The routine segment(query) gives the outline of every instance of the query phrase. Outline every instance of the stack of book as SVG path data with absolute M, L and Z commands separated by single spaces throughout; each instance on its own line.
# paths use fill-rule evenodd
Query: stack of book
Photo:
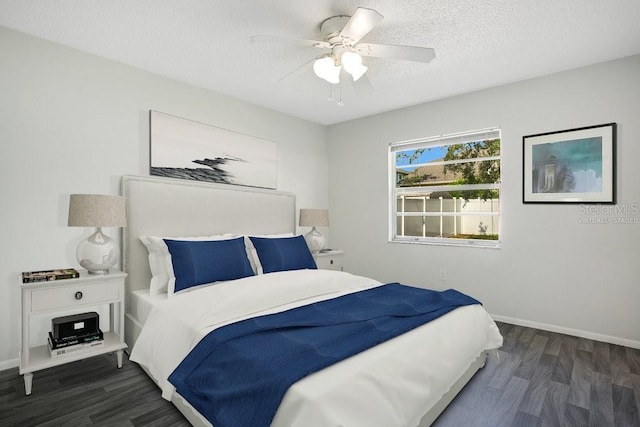
M 80 335 L 72 336 L 58 339 L 54 338 L 53 333 L 49 331 L 48 346 L 52 357 L 57 357 L 84 350 L 90 349 L 104 345 L 103 333 L 99 328 L 97 331 Z
M 30 283 L 50 281 L 66 279 L 76 278 L 80 277 L 78 271 L 72 268 L 63 268 L 65 269 L 46 270 L 42 271 L 24 272 L 22 274 L 22 283 Z

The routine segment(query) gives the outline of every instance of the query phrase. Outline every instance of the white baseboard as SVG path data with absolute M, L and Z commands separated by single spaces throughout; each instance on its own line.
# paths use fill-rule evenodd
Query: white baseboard
M 19 366 L 19 360 L 20 359 L 16 358 L 15 359 L 11 359 L 4 361 L 0 361 L 0 371 L 1 371 L 17 367 Z
M 623 346 L 633 348 L 640 349 L 640 341 L 631 340 L 623 338 L 606 335 L 580 330 L 562 327 L 554 325 L 513 318 L 505 316 L 491 314 L 492 318 L 497 321 L 527 327 L 574 336 L 594 340 Z

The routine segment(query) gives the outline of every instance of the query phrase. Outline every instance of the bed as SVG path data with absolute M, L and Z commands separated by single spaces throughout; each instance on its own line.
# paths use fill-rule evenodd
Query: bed
M 128 274 L 125 325 L 125 337 L 131 351 L 131 360 L 139 364 L 158 386 L 163 397 L 172 401 L 193 425 L 210 426 L 211 422 L 175 390 L 168 377 L 199 341 L 211 332 L 241 321 L 326 301 L 346 295 L 380 288 L 384 285 L 373 279 L 330 270 L 288 269 L 196 286 L 176 293 L 158 291 L 155 280 L 159 276 L 141 237 L 158 236 L 173 238 L 190 247 L 201 243 L 186 243 L 187 238 L 209 242 L 211 236 L 231 241 L 240 238 L 247 245 L 247 235 L 289 242 L 295 240 L 295 196 L 282 192 L 157 178 L 124 176 L 122 182 L 122 192 L 126 199 L 128 226 L 123 233 L 123 267 Z M 485 362 L 488 352 L 501 346 L 502 339 L 496 325 L 480 304 L 474 304 L 458 308 L 430 322 L 307 376 L 296 382 L 286 391 L 271 423 L 273 427 L 298 425 L 313 426 L 429 426 Z M 253 271 L 270 269 L 259 261 L 250 263 Z M 248 243 L 247 258 L 256 257 Z

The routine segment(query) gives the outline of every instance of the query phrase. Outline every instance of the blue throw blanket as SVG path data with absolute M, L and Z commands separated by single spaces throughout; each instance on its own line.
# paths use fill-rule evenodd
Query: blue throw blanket
M 216 427 L 252 427 L 269 426 L 285 393 L 291 385 L 308 375 L 415 328 L 464 305 L 480 304 L 476 300 L 455 290 L 439 292 L 393 283 L 278 313 L 249 319 L 216 329 L 210 333 L 195 347 L 168 378 L 181 395 Z

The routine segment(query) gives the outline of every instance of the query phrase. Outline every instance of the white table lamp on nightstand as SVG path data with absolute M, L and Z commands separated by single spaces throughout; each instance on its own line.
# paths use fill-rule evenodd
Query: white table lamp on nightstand
M 123 197 L 107 195 L 83 194 L 70 194 L 68 226 L 83 227 L 95 227 L 94 233 L 86 239 L 79 243 L 76 254 L 79 264 L 91 274 L 105 274 L 117 263 L 119 252 L 118 245 L 109 237 L 102 232 L 102 227 L 126 227 L 125 201 Z
M 312 226 L 312 230 L 304 236 L 308 246 L 312 253 L 316 253 L 323 249 L 325 244 L 325 238 L 315 227 L 325 227 L 329 226 L 329 215 L 327 209 L 300 209 L 299 226 Z

